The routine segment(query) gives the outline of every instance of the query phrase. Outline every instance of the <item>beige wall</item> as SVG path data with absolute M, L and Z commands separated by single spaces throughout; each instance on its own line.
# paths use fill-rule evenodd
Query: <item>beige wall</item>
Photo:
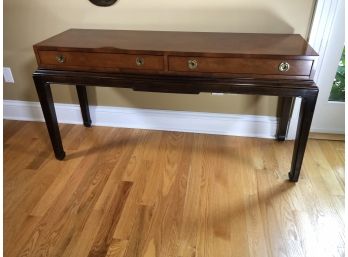
M 36 67 L 35 59 L 32 49 L 33 44 L 69 28 L 135 29 L 154 30 L 203 31 L 244 32 L 290 33 L 298 33 L 307 38 L 315 0 L 294 0 L 290 1 L 268 0 L 217 0 L 213 1 L 201 0 L 120 0 L 113 6 L 106 8 L 95 7 L 87 0 L 64 0 L 54 1 L 32 0 L 28 1 L 18 0 L 4 0 L 4 65 L 12 68 L 16 84 L 4 84 L 4 99 L 10 99 L 32 101 L 38 101 L 31 76 Z M 136 92 L 126 89 L 98 88 L 89 88 L 89 95 L 91 104 L 177 110 L 232 113 L 274 115 L 276 111 L 276 97 L 231 95 L 219 96 L 212 96 L 208 94 L 202 94 L 198 96 Z M 53 85 L 54 101 L 67 103 L 76 102 L 76 94 L 72 87 Z

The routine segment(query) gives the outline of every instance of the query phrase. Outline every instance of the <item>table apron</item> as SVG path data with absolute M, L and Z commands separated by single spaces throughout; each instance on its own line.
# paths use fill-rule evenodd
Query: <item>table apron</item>
M 280 96 L 291 97 L 303 97 L 317 95 L 318 89 L 313 81 L 301 81 L 283 80 L 275 81 L 228 78 L 194 77 L 186 77 L 151 75 L 125 74 L 107 74 L 72 72 L 38 70 L 34 72 L 33 77 L 40 80 L 45 84 L 55 83 L 60 84 L 82 84 L 86 86 L 111 87 L 118 88 L 129 88 L 137 91 L 170 93 L 193 94 L 197 94 L 207 92 L 242 94 L 257 95 Z

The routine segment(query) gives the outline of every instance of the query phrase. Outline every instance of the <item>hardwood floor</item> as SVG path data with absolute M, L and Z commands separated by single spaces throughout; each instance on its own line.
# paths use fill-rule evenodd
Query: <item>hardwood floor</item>
M 300 180 L 296 185 L 286 181 L 290 165 L 293 142 L 277 142 L 272 140 L 184 133 L 99 127 L 85 128 L 80 125 L 61 125 L 62 139 L 68 157 L 63 161 L 57 161 L 54 157 L 44 123 L 4 121 L 4 257 L 45 256 L 68 257 L 263 257 L 286 257 L 300 256 L 313 257 L 344 256 L 344 142 L 320 140 L 309 140 Z

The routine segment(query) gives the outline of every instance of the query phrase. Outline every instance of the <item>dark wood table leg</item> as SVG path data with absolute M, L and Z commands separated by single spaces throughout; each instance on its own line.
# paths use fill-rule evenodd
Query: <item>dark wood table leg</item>
M 318 91 L 316 94 L 308 96 L 302 98 L 300 111 L 298 124 L 295 142 L 294 147 L 292 160 L 291 169 L 289 173 L 289 179 L 293 182 L 297 182 L 299 178 L 301 168 L 307 142 L 311 124 L 316 103 Z
M 91 127 L 91 123 L 92 123 L 90 116 L 88 101 L 86 87 L 82 85 L 76 85 L 76 88 L 78 96 L 80 106 L 81 110 L 82 117 L 83 119 L 83 123 L 85 127 Z
M 276 139 L 279 141 L 284 141 L 286 137 L 290 119 L 293 101 L 293 97 L 279 97 L 278 104 L 278 113 L 279 121 L 277 130 Z
M 59 160 L 64 160 L 65 154 L 63 147 L 58 124 L 51 91 L 50 84 L 41 80 L 39 76 L 34 76 L 34 80 L 36 89 L 39 99 L 45 120 L 46 124 L 49 134 L 56 158 Z

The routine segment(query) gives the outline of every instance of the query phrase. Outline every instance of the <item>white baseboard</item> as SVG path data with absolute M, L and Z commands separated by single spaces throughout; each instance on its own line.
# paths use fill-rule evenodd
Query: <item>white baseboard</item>
M 117 107 L 97 106 L 90 106 L 90 112 L 93 126 L 104 126 L 145 129 L 169 131 L 174 131 L 237 136 L 268 138 L 274 138 L 277 126 L 277 118 L 269 116 L 243 115 L 211 113 L 161 110 L 155 110 L 132 108 Z M 44 120 L 39 102 L 32 102 L 9 100 L 4 100 L 4 119 L 15 120 L 40 121 Z M 77 124 L 82 124 L 81 114 L 79 105 L 69 104 L 58 104 L 55 105 L 58 120 L 60 123 Z
M 332 134 L 345 134 L 345 131 L 340 129 L 331 129 L 316 127 L 312 127 L 310 131 L 311 132 L 317 133 Z

